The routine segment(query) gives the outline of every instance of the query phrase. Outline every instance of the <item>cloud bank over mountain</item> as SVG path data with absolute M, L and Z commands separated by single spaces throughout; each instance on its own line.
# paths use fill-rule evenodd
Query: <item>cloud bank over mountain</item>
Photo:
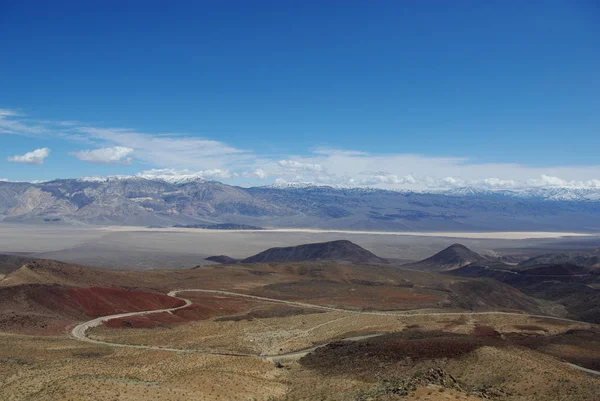
M 511 163 L 487 163 L 475 161 L 467 157 L 445 157 L 409 154 L 391 150 L 383 155 L 356 150 L 320 147 L 293 154 L 266 154 L 256 150 L 239 148 L 221 141 L 189 135 L 142 132 L 134 129 L 97 127 L 75 121 L 58 121 L 38 120 L 13 110 L 1 109 L 0 114 L 0 133 L 34 138 L 60 140 L 73 150 L 64 153 L 83 161 L 98 164 L 130 165 L 138 169 L 139 176 L 168 176 L 174 179 L 190 177 L 223 180 L 229 183 L 244 186 L 271 184 L 287 185 L 299 183 L 351 187 L 371 187 L 385 189 L 448 189 L 466 187 L 494 190 L 534 188 L 600 188 L 600 165 L 578 166 L 533 166 Z M 49 148 L 41 148 L 24 154 L 10 157 L 9 161 L 38 165 L 52 162 Z
M 131 164 L 132 158 L 128 156 L 135 151 L 133 150 L 135 149 L 119 146 L 108 148 L 102 148 L 90 150 L 86 150 L 69 153 L 80 160 L 92 163 L 105 164 L 116 163 Z

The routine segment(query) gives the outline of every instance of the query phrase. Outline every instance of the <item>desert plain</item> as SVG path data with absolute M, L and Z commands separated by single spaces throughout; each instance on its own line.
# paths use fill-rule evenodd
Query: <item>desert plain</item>
M 225 253 L 238 259 L 275 245 L 285 246 L 340 238 L 340 233 L 211 233 L 190 231 L 56 229 L 56 235 L 42 234 L 39 239 L 26 244 L 27 229 L 11 233 L 9 226 L 1 233 L 3 252 L 13 248 L 13 258 L 25 258 L 6 271 L 0 283 L 2 298 L 0 313 L 0 400 L 488 400 L 595 400 L 600 390 L 600 331 L 596 323 L 576 319 L 561 303 L 531 297 L 502 282 L 402 269 L 402 262 L 420 259 L 454 242 L 457 238 L 416 236 L 349 234 L 343 236 L 391 261 L 389 265 L 330 260 L 223 264 L 204 261 L 206 255 Z M 596 237 L 558 237 L 550 238 L 460 238 L 478 252 L 535 253 L 542 249 L 568 249 L 591 245 Z M 137 314 L 109 319 L 84 331 L 84 338 L 75 337 L 72 329 L 91 319 L 133 312 Z M 77 256 L 94 247 L 98 251 L 92 260 Z M 165 259 L 181 265 L 156 266 Z M 148 267 L 128 262 L 150 260 Z M 107 267 L 118 257 L 126 263 Z M 171 260 L 175 253 L 185 258 Z

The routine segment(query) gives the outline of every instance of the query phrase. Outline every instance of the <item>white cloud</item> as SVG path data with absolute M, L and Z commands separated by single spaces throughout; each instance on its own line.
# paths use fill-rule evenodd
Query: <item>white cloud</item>
M 8 182 L 9 180 L 5 178 L 0 178 L 0 182 Z
M 42 148 L 29 152 L 28 152 L 23 155 L 16 155 L 6 159 L 10 162 L 15 162 L 35 165 L 39 165 L 43 164 L 45 159 L 49 156 L 50 152 L 50 148 Z
M 531 179 L 526 182 L 527 186 L 534 187 L 557 187 L 580 188 L 600 188 L 600 179 L 593 179 L 581 181 L 575 180 L 568 180 L 562 179 L 558 177 L 552 176 L 543 175 L 538 179 Z
M 219 179 L 228 179 L 233 177 L 233 175 L 230 171 L 226 170 L 218 169 L 209 169 L 211 170 L 206 170 L 199 172 L 202 176 L 206 178 Z
M 135 176 L 148 179 L 160 179 L 173 182 L 200 179 L 230 179 L 235 175 L 227 170 L 215 169 L 195 171 L 188 170 L 168 169 L 153 169 L 140 172 Z
M 347 186 L 368 186 L 387 189 L 415 189 L 436 188 L 440 189 L 467 186 L 490 189 L 515 189 L 548 186 L 561 186 L 582 188 L 587 187 L 597 188 L 600 176 L 600 166 L 580 166 L 536 167 L 507 163 L 473 163 L 465 158 L 432 157 L 412 154 L 373 154 L 352 151 L 327 149 L 314 151 L 312 155 L 292 159 L 300 164 L 321 166 L 322 172 L 312 172 L 308 170 L 298 171 L 300 176 L 297 180 L 284 175 L 286 170 L 273 173 L 275 177 L 280 176 L 286 182 L 307 182 L 324 183 L 323 176 L 327 177 L 327 184 Z
M 248 178 L 253 178 L 257 179 L 262 180 L 266 179 L 268 176 L 267 172 L 262 169 L 259 168 L 252 171 L 246 171 L 242 173 L 242 176 Z
M 184 136 L 141 133 L 128 129 L 104 129 L 88 127 L 79 127 L 76 131 L 87 135 L 95 140 L 123 147 L 135 149 L 135 158 L 162 168 L 191 169 L 218 169 L 225 170 L 234 167 L 243 167 L 252 161 L 256 157 L 249 152 L 232 147 L 222 142 L 200 138 Z
M 369 154 L 362 151 L 350 150 L 346 150 L 327 148 L 321 148 L 323 147 L 314 149 L 312 153 L 316 155 L 333 156 L 342 156 L 346 157 L 355 156 L 365 156 Z
M 463 186 L 465 185 L 465 181 L 460 178 L 452 177 L 445 177 L 440 181 L 445 185 L 443 186 L 454 187 Z
M 568 182 L 558 177 L 543 175 L 539 178 L 541 179 L 530 180 L 529 182 L 534 186 L 565 186 Z
M 11 117 L 15 117 L 21 115 L 17 111 L 9 109 L 0 109 L 0 118 Z
M 6 134 L 28 136 L 38 136 L 50 132 L 50 130 L 42 124 L 38 124 L 32 121 L 28 120 L 26 116 L 14 110 L 6 109 L 0 109 L 0 134 Z
M 374 173 L 364 172 L 359 179 L 350 178 L 348 181 L 348 184 L 354 184 L 362 186 L 371 186 L 381 184 L 388 184 L 392 185 L 401 184 L 415 184 L 416 180 L 410 175 L 403 177 L 398 177 L 397 175 L 384 172 L 380 172 Z
M 491 177 L 493 178 L 487 178 L 480 180 L 479 185 L 484 188 L 491 189 L 506 189 L 513 188 L 517 186 L 517 182 L 514 180 L 504 180 Z
M 406 184 L 416 184 L 417 182 L 415 178 L 411 175 L 410 174 L 404 177 L 404 179 Z
M 299 162 L 295 160 L 279 160 L 278 165 L 282 167 L 286 170 L 295 172 L 302 171 L 319 172 L 323 171 L 323 167 L 321 165 L 312 163 L 307 163 Z
M 475 162 L 465 157 L 436 157 L 416 154 L 398 153 L 376 154 L 350 149 L 315 148 L 302 154 L 263 155 L 246 149 L 241 149 L 221 141 L 190 135 L 151 133 L 122 128 L 103 128 L 88 126 L 76 121 L 57 121 L 35 120 L 14 110 L 0 109 L 0 133 L 34 136 L 47 135 L 73 143 L 87 143 L 90 150 L 72 153 L 80 159 L 96 163 L 128 163 L 132 156 L 149 170 L 139 174 L 153 174 L 168 177 L 174 181 L 179 176 L 224 180 L 240 183 L 244 179 L 264 180 L 268 182 L 289 182 L 395 189 L 453 188 L 467 186 L 496 190 L 547 187 L 600 188 L 600 165 L 578 166 L 531 166 L 512 163 L 485 163 Z
M 116 146 L 115 147 L 94 149 L 95 150 L 86 150 L 69 153 L 80 160 L 98 164 L 107 164 L 120 163 L 128 165 L 132 163 L 132 159 L 128 156 L 134 152 L 134 149 L 126 147 Z

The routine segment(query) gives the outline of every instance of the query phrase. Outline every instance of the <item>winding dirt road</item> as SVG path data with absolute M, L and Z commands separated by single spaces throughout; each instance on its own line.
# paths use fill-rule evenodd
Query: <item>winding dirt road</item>
M 398 312 L 368 311 L 357 311 L 298 302 L 257 296 L 220 290 L 194 289 L 180 289 L 169 292 L 168 296 L 184 301 L 184 305 L 173 308 L 125 313 L 100 317 L 77 325 L 71 332 L 72 336 L 77 340 L 114 347 L 145 349 L 179 353 L 253 357 L 273 361 L 303 356 L 326 344 L 313 347 L 284 354 L 266 355 L 214 352 L 156 346 L 115 343 L 92 339 L 87 336 L 87 331 L 92 328 L 97 327 L 106 322 L 114 319 L 159 313 L 170 313 L 192 305 L 191 300 L 176 295 L 182 292 L 200 292 L 219 295 L 247 298 L 266 302 L 284 304 L 296 307 L 364 315 L 390 316 L 397 317 L 424 316 L 437 316 L 446 315 L 450 316 L 495 315 L 506 315 L 542 318 L 574 323 L 588 323 L 570 319 L 541 315 L 494 311 L 486 312 L 429 312 L 425 309 L 421 309 Z M 600 371 L 591 370 L 566 362 L 568 366 L 596 376 L 600 376 Z M 385 334 L 385 333 L 345 338 L 346 341 L 355 341 Z
M 184 301 L 184 305 L 173 308 L 135 312 L 131 312 L 100 317 L 80 324 L 73 328 L 71 332 L 72 336 L 79 340 L 104 345 L 108 345 L 116 347 L 126 347 L 146 349 L 157 349 L 175 352 L 185 352 L 189 353 L 193 351 L 191 350 L 157 347 L 138 345 L 125 344 L 105 342 L 89 338 L 86 334 L 89 329 L 100 326 L 105 322 L 115 319 L 120 318 L 166 312 L 171 313 L 175 311 L 189 306 L 193 303 L 188 299 L 176 297 L 170 294 L 169 295 L 180 300 Z

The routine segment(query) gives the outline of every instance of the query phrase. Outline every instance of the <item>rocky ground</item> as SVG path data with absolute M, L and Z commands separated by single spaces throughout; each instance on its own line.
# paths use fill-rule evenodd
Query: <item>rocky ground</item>
M 594 400 L 600 385 L 600 380 L 564 364 L 566 360 L 593 369 L 598 366 L 598 330 L 595 325 L 526 315 L 548 306 L 512 289 L 482 281 L 378 267 L 337 264 L 331 262 L 211 266 L 190 270 L 142 272 L 104 271 L 46 261 L 36 261 L 7 275 L 0 283 L 1 299 L 1 318 L 19 324 L 4 325 L 0 337 L 0 400 L 394 400 L 501 400 L 505 401 Z M 191 300 L 194 305 L 173 312 L 117 319 L 89 331 L 90 337 L 120 344 L 138 344 L 182 349 L 187 353 L 159 350 L 120 348 L 74 340 L 68 334 L 75 324 L 96 316 L 128 310 L 162 309 L 178 305 L 179 301 L 166 295 L 171 290 L 186 288 L 222 289 L 252 295 L 288 300 L 291 305 L 214 293 L 181 292 L 177 295 Z M 507 310 L 517 315 L 477 315 L 477 311 Z M 348 309 L 311 309 L 301 303 Z M 39 325 L 39 321 L 53 323 L 47 326 Z

